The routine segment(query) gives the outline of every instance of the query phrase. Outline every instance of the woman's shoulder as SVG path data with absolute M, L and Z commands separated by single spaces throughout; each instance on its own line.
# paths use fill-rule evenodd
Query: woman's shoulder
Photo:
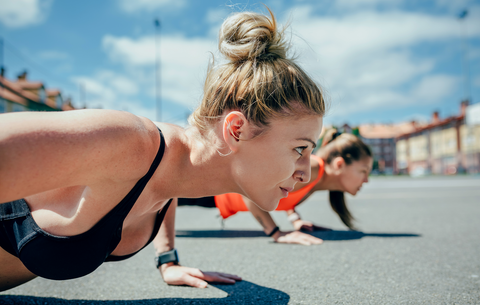
M 0 169 L 0 190 L 6 201 L 54 189 L 78 185 L 98 185 L 113 181 L 131 181 L 143 176 L 148 170 L 158 150 L 159 144 L 158 130 L 152 122 L 122 111 L 104 110 L 77 110 L 65 112 L 50 113 L 28 112 L 3 115 L 0 121 L 0 146 L 3 160 L 11 166 Z M 25 181 L 21 185 L 14 181 Z

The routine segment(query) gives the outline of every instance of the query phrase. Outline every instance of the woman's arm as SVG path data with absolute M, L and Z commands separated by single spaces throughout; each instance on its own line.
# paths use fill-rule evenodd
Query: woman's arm
M 272 236 L 276 242 L 281 243 L 286 243 L 307 245 L 320 244 L 323 242 L 322 240 L 313 236 L 298 231 L 288 232 L 283 232 L 279 230 Z M 254 203 L 249 199 L 243 196 L 243 199 L 247 207 L 255 218 L 260 224 L 263 228 L 265 233 L 268 235 L 274 229 L 277 227 L 273 219 L 269 213 L 262 210 Z
M 303 230 L 312 231 L 318 230 L 323 231 L 331 231 L 331 229 L 313 224 L 312 222 L 301 219 L 301 217 L 299 213 L 297 213 L 295 209 L 291 209 L 286 211 L 288 218 L 294 227 L 297 231 Z M 312 195 L 316 190 L 315 186 L 311 191 L 304 196 L 297 204 L 296 206 L 297 206 L 302 203 Z
M 295 229 L 295 230 L 299 231 L 301 230 L 314 231 L 318 230 L 323 231 L 331 231 L 331 229 L 313 224 L 312 222 L 301 219 L 300 215 L 293 209 L 291 210 L 287 210 L 286 212 L 288 216 L 288 218 L 291 222 Z
M 224 273 L 214 272 L 204 272 L 196 268 L 192 268 L 174 264 L 173 262 L 160 265 L 159 270 L 165 282 L 170 285 L 186 285 L 201 288 L 206 288 L 208 283 L 206 282 L 215 282 L 227 284 L 232 284 L 242 279 L 238 276 Z M 175 231 L 175 215 L 178 199 L 174 198 L 165 216 L 165 218 L 158 233 L 153 242 L 155 249 L 156 255 L 174 249 Z
M 105 182 L 133 180 L 145 174 L 158 148 L 158 140 L 152 142 L 152 130 L 155 125 L 147 126 L 147 120 L 125 112 L 105 110 L 79 110 L 66 112 L 25 112 L 0 114 L 0 203 L 15 200 L 48 190 L 76 185 L 93 185 Z

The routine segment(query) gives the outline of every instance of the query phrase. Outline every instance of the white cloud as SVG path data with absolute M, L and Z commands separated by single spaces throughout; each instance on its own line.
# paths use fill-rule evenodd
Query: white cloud
M 372 7 L 380 6 L 381 5 L 391 7 L 396 6 L 402 3 L 402 0 L 387 0 L 389 1 L 381 0 L 336 0 L 335 2 L 335 6 L 339 9 L 354 9 Z
M 146 65 L 150 65 L 155 62 L 155 42 L 153 37 L 143 37 L 136 40 L 126 37 L 115 37 L 107 34 L 102 40 L 102 45 L 107 54 L 113 61 L 120 62 L 124 62 L 131 65 L 137 66 Z
M 185 6 L 187 2 L 186 0 L 118 0 L 121 9 L 128 13 L 132 13 L 142 11 L 149 11 L 161 8 L 172 9 L 176 9 L 181 8 Z
M 229 12 L 225 9 L 227 8 L 213 8 L 215 9 L 210 9 L 208 10 L 206 16 L 205 14 L 205 19 L 208 23 L 213 24 L 221 24 L 228 15 Z M 218 33 L 218 28 L 217 31 Z
M 314 16 L 310 6 L 302 6 L 293 9 L 292 29 L 301 39 L 294 37 L 293 42 L 302 66 L 325 87 L 332 100 L 332 108 L 328 119 L 346 119 L 351 113 L 358 117 L 363 113 L 376 109 L 395 109 L 417 104 L 436 103 L 452 94 L 459 81 L 455 76 L 436 73 L 437 60 L 444 55 L 442 47 L 427 56 L 420 56 L 415 53 L 414 47 L 429 43 L 444 46 L 459 38 L 460 33 L 458 20 L 453 16 L 440 16 L 394 10 L 384 11 L 367 10 L 348 11 L 340 16 Z M 161 73 L 162 84 L 161 91 L 162 98 L 191 108 L 201 97 L 204 78 L 211 50 L 217 55 L 217 45 L 214 37 L 209 35 L 205 38 L 169 35 L 161 37 L 160 45 Z M 109 82 L 101 81 L 104 88 L 98 90 L 109 100 L 108 92 L 126 90 L 125 94 L 142 91 L 154 97 L 153 71 L 155 64 L 155 41 L 153 35 L 136 38 L 105 35 L 101 43 L 110 60 L 121 64 L 129 74 L 136 74 L 130 90 L 121 77 Z M 480 10 L 475 6 L 471 11 L 468 28 L 470 37 L 480 37 Z M 205 16 L 211 24 L 211 30 L 207 33 L 218 32 L 219 25 L 216 20 L 221 18 L 222 10 L 214 9 Z M 378 1 L 361 0 L 357 3 L 369 3 L 372 7 Z
M 421 80 L 418 85 L 413 91 L 413 95 L 415 100 L 435 101 L 441 98 L 450 94 L 455 88 L 458 83 L 458 78 L 448 75 L 428 75 Z
M 475 4 L 475 0 L 454 0 L 456 1 L 448 0 L 435 0 L 435 3 L 437 7 L 445 8 L 450 12 L 453 14 L 458 14 L 465 9 L 469 8 L 470 7 Z
M 162 97 L 187 106 L 192 106 L 201 96 L 201 86 L 206 74 L 206 71 L 211 54 L 209 52 L 214 51 L 217 47 L 215 41 L 207 39 L 197 38 L 188 38 L 181 36 L 162 36 L 160 44 L 161 90 Z M 127 37 L 116 37 L 108 35 L 103 38 L 103 47 L 106 52 L 112 61 L 122 63 L 129 69 L 144 69 L 153 68 L 155 64 L 155 41 L 153 36 L 146 36 L 138 39 L 134 39 Z M 153 94 L 154 88 L 151 88 L 151 94 Z
M 0 22 L 9 27 L 23 27 L 40 23 L 46 18 L 47 14 L 52 2 L 51 0 L 0 0 Z
M 455 77 L 444 75 L 433 75 L 438 57 L 442 56 L 441 48 L 437 54 L 420 57 L 414 51 L 414 47 L 427 43 L 444 44 L 459 38 L 460 34 L 459 22 L 454 17 L 438 16 L 394 10 L 386 11 L 363 10 L 344 14 L 336 17 L 328 16 L 319 17 L 312 15 L 312 7 L 302 6 L 292 10 L 292 31 L 301 38 L 294 37 L 293 42 L 302 65 L 317 79 L 321 79 L 332 99 L 332 111 L 328 114 L 334 118 L 344 118 L 348 115 L 381 108 L 386 109 L 421 103 L 429 103 L 440 100 L 451 94 L 457 81 Z M 469 30 L 469 37 L 480 37 L 480 17 L 480 12 L 474 7 L 471 16 Z M 419 85 L 414 82 L 420 80 Z
M 138 86 L 134 81 L 122 75 L 120 75 L 111 71 L 104 70 L 91 77 L 82 76 L 72 77 L 74 82 L 83 86 L 85 90 L 87 106 L 90 108 L 99 108 L 123 110 L 127 110 L 138 115 L 147 116 L 152 115 L 152 109 L 146 109 L 132 96 L 138 93 Z

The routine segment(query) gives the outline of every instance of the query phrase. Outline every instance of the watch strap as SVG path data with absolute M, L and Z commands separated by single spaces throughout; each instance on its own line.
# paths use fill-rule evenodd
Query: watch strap
M 172 249 L 172 250 L 165 252 L 164 252 L 159 255 L 155 257 L 155 261 L 157 269 L 162 265 L 166 263 L 175 262 L 173 263 L 177 264 L 179 263 L 179 259 L 178 254 L 176 249 Z
M 277 225 L 267 236 L 272 237 L 278 230 L 279 232 L 279 228 Z

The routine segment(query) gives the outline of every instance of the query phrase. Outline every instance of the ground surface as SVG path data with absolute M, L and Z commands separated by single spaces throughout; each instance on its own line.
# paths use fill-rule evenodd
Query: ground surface
M 24 285 L 0 294 L 0 304 L 100 304 L 104 305 L 175 304 L 423 304 L 480 304 L 480 177 L 462 177 L 398 178 L 375 178 L 355 197 L 346 198 L 357 221 L 360 232 L 347 231 L 329 207 L 326 192 L 315 194 L 298 209 L 302 217 L 321 225 L 333 228 L 332 232 L 318 232 L 314 234 L 325 240 L 324 244 L 310 247 L 272 243 L 262 232 L 251 215 L 242 213 L 227 220 L 223 232 L 216 210 L 182 206 L 177 213 L 177 246 L 182 264 L 207 270 L 228 272 L 242 276 L 244 281 L 232 286 L 215 285 L 204 289 L 167 286 L 153 266 L 153 248 L 150 246 L 134 257 L 124 262 L 104 264 L 95 272 L 81 279 L 60 282 L 36 279 Z M 292 228 L 283 212 L 277 212 L 273 215 L 283 231 Z

